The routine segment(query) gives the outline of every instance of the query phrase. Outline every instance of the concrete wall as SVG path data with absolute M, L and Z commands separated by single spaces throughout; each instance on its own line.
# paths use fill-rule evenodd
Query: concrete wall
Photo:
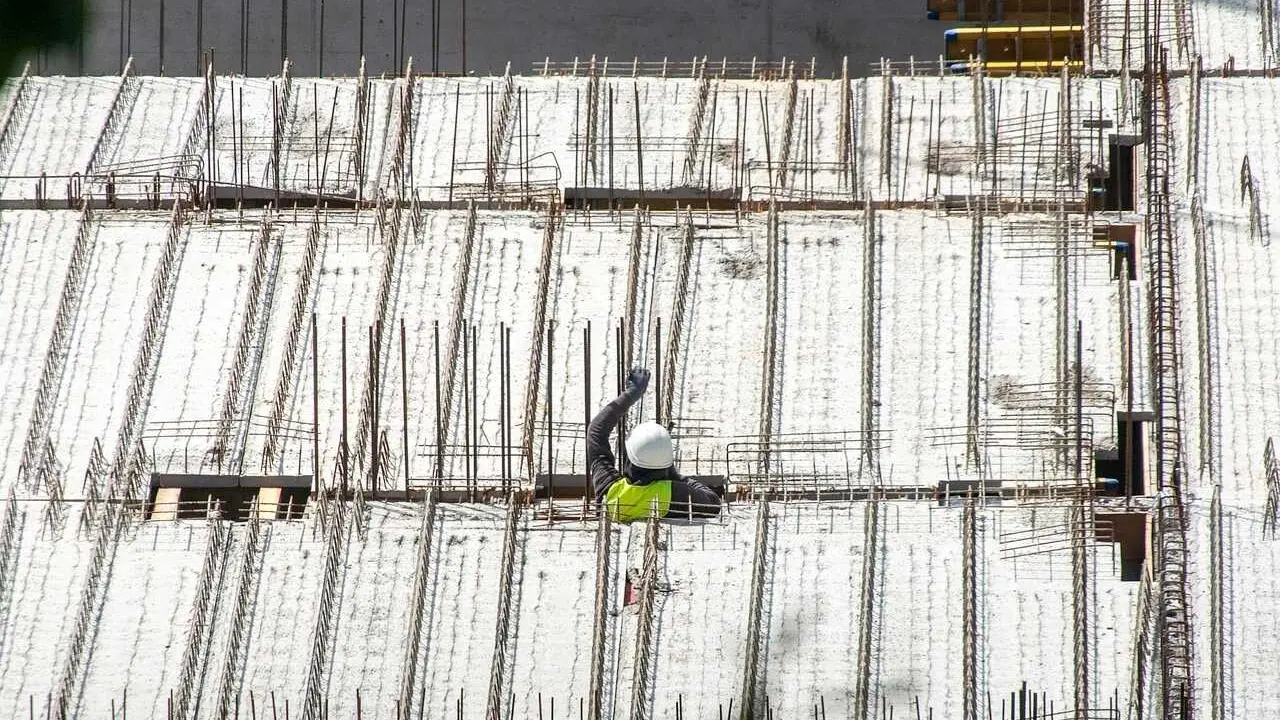
M 439 71 L 458 72 L 464 69 L 462 21 L 465 6 L 465 70 L 500 73 L 509 60 L 514 71 L 525 72 L 549 54 L 553 60 L 571 61 L 574 56 L 608 55 L 616 59 L 691 59 L 694 55 L 743 60 L 814 57 L 825 74 L 837 70 L 844 55 L 859 75 L 882 55 L 935 57 L 942 47 L 943 24 L 925 19 L 925 0 L 867 0 L 855 3 L 826 0 L 729 0 L 628 2 L 624 0 L 567 0 L 529 3 L 500 0 L 440 0 Z M 213 48 L 219 69 L 259 76 L 279 73 L 283 53 L 294 61 L 296 75 L 355 75 L 361 50 L 361 17 L 363 13 L 363 47 L 371 74 L 392 72 L 411 55 L 418 70 L 432 70 L 432 0 L 93 0 L 91 28 L 82 49 L 33 59 L 33 69 L 41 74 L 116 74 L 131 53 L 139 74 L 200 75 L 200 50 Z

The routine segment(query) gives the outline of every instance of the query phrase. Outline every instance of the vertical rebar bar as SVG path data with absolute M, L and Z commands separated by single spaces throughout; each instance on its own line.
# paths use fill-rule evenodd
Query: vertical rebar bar
M 1226 619 L 1227 609 L 1224 588 L 1229 585 L 1229 573 L 1234 572 L 1231 564 L 1227 563 L 1224 545 L 1223 516 L 1220 486 L 1215 485 L 1212 492 L 1209 523 L 1209 537 L 1210 625 L 1210 720 L 1220 720 L 1234 716 L 1229 698 L 1233 697 L 1230 679 L 1233 660 L 1229 652 L 1230 642 L 1226 639 L 1229 626 Z
M 666 366 L 667 370 L 667 383 L 662 387 L 661 422 L 670 428 L 673 422 L 676 380 L 676 372 L 680 359 L 689 294 L 696 291 L 696 286 L 691 290 L 691 277 L 695 240 L 691 209 L 686 208 L 686 212 L 675 287 L 673 291 L 673 306 L 667 346 Z
M 589 448 L 589 435 L 588 431 L 592 414 L 591 397 L 591 322 L 589 318 L 583 332 L 584 402 L 584 442 L 583 449 L 584 487 L 583 492 L 584 502 L 588 501 L 591 495 L 591 474 Z
M 655 623 L 654 609 L 659 571 L 659 518 L 655 508 L 651 507 L 646 527 L 643 561 L 639 576 L 639 602 L 633 670 L 631 702 L 629 720 L 650 720 L 652 709 L 650 705 L 651 681 L 650 672 L 653 647 L 653 635 Z
M 580 127 L 580 121 L 581 103 L 580 90 L 575 88 L 573 140 L 573 188 L 581 187 L 586 184 L 585 177 L 579 176 L 583 165 L 580 153 L 585 153 L 585 146 Z M 582 202 L 590 202 L 584 195 Z
M 620 366 L 629 368 L 633 360 L 628 349 L 635 336 L 636 321 L 640 310 L 640 300 L 639 296 L 644 252 L 644 230 L 641 211 L 637 205 L 634 212 L 631 230 L 626 295 L 625 315 L 622 321 L 623 330 L 618 339 L 619 340 Z
M 508 442 L 506 423 L 506 409 L 508 405 L 508 376 L 506 340 L 506 324 L 504 320 L 500 323 L 499 336 L 499 420 L 500 472 L 504 496 L 510 494 L 510 479 L 507 466 Z
M 377 400 L 378 394 L 377 383 L 379 375 L 378 360 L 378 341 L 375 335 L 375 328 L 373 324 L 367 327 L 367 338 L 369 358 L 370 374 L 368 390 L 370 394 L 370 404 L 372 408 L 373 439 L 368 445 L 370 476 L 369 489 L 375 492 L 378 490 L 378 463 L 379 459 L 377 449 Z
M 451 210 L 453 206 L 456 166 L 457 144 L 457 139 L 460 111 L 460 103 L 461 83 L 455 90 L 455 108 L 451 148 L 450 175 L 448 197 L 448 206 Z
M 638 176 L 638 190 L 640 205 L 645 207 L 644 163 L 643 165 L 643 134 L 641 125 L 640 102 L 640 97 L 638 83 L 633 83 L 634 97 L 634 110 L 636 134 L 636 152 Z
M 1092 635 L 1091 624 L 1092 614 L 1090 584 L 1093 575 L 1090 567 L 1089 544 L 1093 539 L 1094 514 L 1092 504 L 1092 492 L 1086 489 L 1081 502 L 1072 508 L 1072 551 L 1075 714 L 1077 720 L 1087 720 L 1092 696 Z M 1083 406 L 1083 339 L 1082 322 L 1077 320 L 1075 335 L 1075 370 L 1073 391 L 1075 402 L 1075 445 L 1074 482 L 1080 488 L 1087 488 L 1083 462 L 1083 439 L 1084 429 Z
M 319 387 L 318 380 L 319 376 L 318 339 L 318 331 L 317 314 L 313 311 L 311 324 L 312 336 L 312 417 L 313 421 L 312 434 L 312 491 L 321 491 L 320 482 L 321 475 L 320 460 L 319 415 Z
M 536 412 L 544 349 L 542 345 L 547 336 L 545 334 L 550 326 L 547 318 L 548 308 L 548 295 L 551 279 L 556 271 L 554 250 L 557 230 L 559 224 L 555 205 L 550 203 L 547 207 L 546 225 L 544 229 L 534 301 L 534 321 L 531 333 L 532 341 L 529 357 L 529 380 L 526 387 L 523 430 L 521 451 L 526 460 L 526 469 L 529 474 L 528 480 L 533 484 L 538 466 L 534 462 Z M 552 402 L 548 396 L 547 403 Z
M 271 170 L 273 197 L 273 203 L 276 208 L 280 208 L 280 161 L 283 127 L 283 119 L 281 113 L 281 103 L 277 86 L 273 81 L 272 88 L 272 130 L 271 153 Z
M 479 384 L 478 365 L 479 361 L 478 342 L 478 327 L 473 326 L 471 339 L 472 347 L 472 376 L 471 380 L 472 402 L 471 401 L 473 423 L 472 436 L 473 440 L 472 447 L 472 475 L 478 482 L 480 470 L 480 451 L 479 447 L 481 434 L 481 424 L 482 418 L 479 394 Z
M 654 421 L 660 424 L 664 424 L 663 401 L 665 395 L 663 391 L 661 341 L 662 333 L 662 318 L 658 316 L 655 320 L 654 345 L 654 368 L 653 378 L 655 387 L 654 408 Z
M 430 571 L 430 560 L 433 550 L 434 527 L 438 493 L 430 491 L 425 493 L 422 522 L 419 533 L 417 562 L 412 600 L 413 604 L 408 613 L 409 625 L 405 640 L 405 654 L 403 662 L 399 702 L 405 716 L 396 720 L 406 720 L 411 714 L 414 700 L 418 697 L 418 668 L 421 656 L 423 617 L 429 594 L 427 590 Z
M 406 332 L 405 321 L 403 316 L 400 321 L 400 353 L 402 392 L 402 448 L 404 467 L 404 476 L 406 500 L 408 500 L 410 477 L 409 426 L 408 397 L 408 378 Z
M 864 541 L 865 547 L 860 598 L 861 618 L 857 652 L 857 676 L 855 680 L 853 720 L 871 720 L 874 707 L 871 701 L 872 671 L 875 650 L 876 612 L 880 604 L 880 576 L 876 569 L 880 553 L 879 537 L 880 527 L 880 503 L 874 499 L 866 505 L 865 516 Z
M 972 209 L 970 276 L 970 293 L 968 359 L 968 396 L 966 422 L 966 463 L 981 472 L 982 459 L 979 444 L 979 426 L 981 418 L 981 397 L 983 336 L 984 305 L 983 300 L 983 283 L 985 271 L 985 236 L 983 211 L 980 204 Z
M 612 85 L 607 85 L 608 108 L 607 112 L 608 134 L 607 165 L 608 171 L 609 205 L 611 214 L 615 207 L 614 188 L 614 107 L 615 102 L 614 89 Z
M 751 583 L 748 603 L 747 636 L 744 657 L 744 671 L 739 720 L 757 720 L 763 715 L 764 689 L 760 658 L 768 635 L 765 625 L 764 599 L 766 592 L 766 580 L 770 558 L 769 547 L 770 540 L 769 527 L 770 506 L 767 500 L 759 502 L 753 554 Z
M 281 0 L 280 7 L 281 16 L 280 31 L 280 63 L 287 62 L 288 54 L 288 0 Z
M 341 337 L 342 411 L 342 434 L 340 452 L 340 465 L 341 469 L 340 486 L 341 494 L 344 498 L 348 490 L 349 459 L 348 410 L 347 332 L 346 319 L 344 315 L 341 322 Z
M 590 711 L 587 720 L 601 720 L 610 715 L 604 711 L 605 666 L 607 653 L 609 649 L 608 631 L 609 619 L 609 588 L 611 581 L 611 543 L 612 535 L 611 522 L 607 512 L 601 507 L 598 517 L 596 545 L 595 590 L 589 693 Z
M 553 415 L 553 376 L 554 372 L 553 357 L 553 329 L 549 325 L 546 329 L 546 361 L 547 365 L 546 382 L 545 420 L 547 437 L 546 442 L 546 457 L 548 500 L 548 519 L 554 521 L 554 502 L 555 498 L 554 485 L 554 455 L 553 446 L 554 438 Z
M 249 74 L 248 65 L 248 47 L 249 43 L 248 32 L 249 25 L 248 16 L 248 8 L 250 0 L 241 0 L 240 5 L 240 48 L 241 62 L 241 76 L 246 78 Z M 129 0 L 131 16 L 132 0 Z
M 470 366 L 470 357 L 469 326 L 465 324 L 461 329 L 462 335 L 461 360 L 462 364 L 461 373 L 462 414 L 461 421 L 463 428 L 463 451 L 464 477 L 468 502 L 475 502 L 475 490 L 474 479 L 471 474 L 471 445 L 472 441 L 471 432 L 472 427 L 471 418 L 471 400 L 472 396 L 470 390 L 471 374 L 469 370 Z
M 1217 394 L 1218 380 L 1218 347 L 1216 323 L 1215 268 L 1213 261 L 1213 248 L 1207 236 L 1206 222 L 1201 191 L 1197 188 L 1191 200 L 1191 214 L 1193 234 L 1195 288 L 1199 371 L 1199 420 L 1200 468 L 1210 486 L 1217 485 L 1219 476 L 1218 447 L 1220 441 L 1217 431 L 1219 427 Z
M 508 656 L 511 652 L 510 635 L 512 621 L 513 595 L 519 592 L 519 582 L 515 576 L 516 560 L 519 542 L 518 535 L 521 510 L 520 496 L 516 492 L 508 497 L 509 504 L 504 530 L 504 537 L 499 576 L 499 591 L 496 626 L 485 720 L 503 720 L 501 709 L 502 691 L 506 685 L 508 669 Z
M 880 307 L 881 299 L 880 240 L 873 202 L 868 201 L 865 206 L 864 223 L 862 342 L 863 369 L 862 384 L 862 410 L 863 450 L 860 460 L 873 485 L 878 485 L 880 481 L 879 447 L 880 387 L 879 375 L 880 347 Z
M 435 476 L 437 483 L 437 490 L 443 477 L 444 467 L 444 421 L 441 406 L 441 384 L 440 334 L 439 321 L 435 320 L 433 324 L 434 375 L 436 451 Z
M 766 222 L 767 226 L 766 249 L 766 298 L 761 398 L 759 414 L 760 435 L 764 444 L 760 459 L 762 473 L 766 472 L 771 464 L 771 448 L 774 433 L 778 430 L 775 424 L 777 412 L 776 371 L 780 357 L 778 319 L 781 313 L 779 287 L 781 280 L 780 258 L 779 215 L 776 203 L 771 201 Z
M 624 321 L 620 321 L 615 333 L 615 340 L 618 350 L 616 358 L 615 372 L 616 384 L 615 392 L 618 396 L 623 392 L 628 366 L 628 351 L 629 345 L 626 341 Z M 625 458 L 626 422 L 624 417 L 618 423 L 615 455 L 620 458 Z
M 968 720 L 978 720 L 979 713 L 977 691 L 980 680 L 978 669 L 979 660 L 978 609 L 979 578 L 977 573 L 978 531 L 977 513 L 974 499 L 970 498 L 965 501 L 962 519 L 962 561 L 963 609 L 962 619 L 963 633 L 963 719 Z
M 512 355 L 511 327 L 507 326 L 505 330 L 506 376 L 507 387 L 506 406 L 503 410 L 503 415 L 506 428 L 507 447 L 504 452 L 504 459 L 507 464 L 505 477 L 509 479 L 514 476 L 513 457 L 510 451 L 510 445 L 514 435 L 513 412 Z

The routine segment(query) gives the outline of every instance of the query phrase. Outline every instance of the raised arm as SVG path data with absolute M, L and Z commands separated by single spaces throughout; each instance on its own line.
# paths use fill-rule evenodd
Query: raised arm
M 644 394 L 649 378 L 649 370 L 638 368 L 631 371 L 628 375 L 625 391 L 605 405 L 592 420 L 588 427 L 588 467 L 597 502 L 603 502 L 609 487 L 622 476 L 616 466 L 616 459 L 610 446 L 610 435 L 626 411 Z

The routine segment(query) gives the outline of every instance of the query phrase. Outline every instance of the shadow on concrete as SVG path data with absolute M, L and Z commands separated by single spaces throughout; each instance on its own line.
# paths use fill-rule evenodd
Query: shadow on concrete
M 516 72 L 528 72 L 546 57 L 561 61 L 607 55 L 614 61 L 671 59 L 685 61 L 697 56 L 735 60 L 815 59 L 820 77 L 839 71 L 842 57 L 849 56 L 851 74 L 863 75 L 881 56 L 931 58 L 942 50 L 942 34 L 948 24 L 926 19 L 924 0 L 865 0 L 845 3 L 828 0 L 653 0 L 644 3 L 619 0 L 562 0 L 558 2 L 511 2 L 507 0 L 465 0 L 465 70 L 479 74 L 501 73 L 509 61 Z M 93 4 L 90 33 L 81 50 L 31 59 L 37 74 L 117 74 L 130 54 L 139 74 L 200 75 L 200 50 L 213 49 L 217 70 L 260 76 L 280 73 L 282 54 L 293 60 L 296 75 L 355 75 L 362 47 L 371 74 L 394 73 L 412 55 L 417 71 L 433 70 L 433 4 L 428 0 L 111 0 Z M 439 10 L 438 71 L 452 74 L 464 70 L 463 0 L 443 0 Z

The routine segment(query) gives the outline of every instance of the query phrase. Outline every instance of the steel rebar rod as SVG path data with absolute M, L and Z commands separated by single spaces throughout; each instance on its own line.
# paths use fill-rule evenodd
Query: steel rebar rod
M 770 536 L 770 506 L 767 500 L 759 502 L 753 554 L 750 594 L 748 599 L 747 634 L 744 656 L 744 672 L 741 692 L 739 720 L 757 720 L 766 714 L 767 702 L 764 692 L 761 659 L 767 636 L 764 603 L 770 554 L 769 550 Z

